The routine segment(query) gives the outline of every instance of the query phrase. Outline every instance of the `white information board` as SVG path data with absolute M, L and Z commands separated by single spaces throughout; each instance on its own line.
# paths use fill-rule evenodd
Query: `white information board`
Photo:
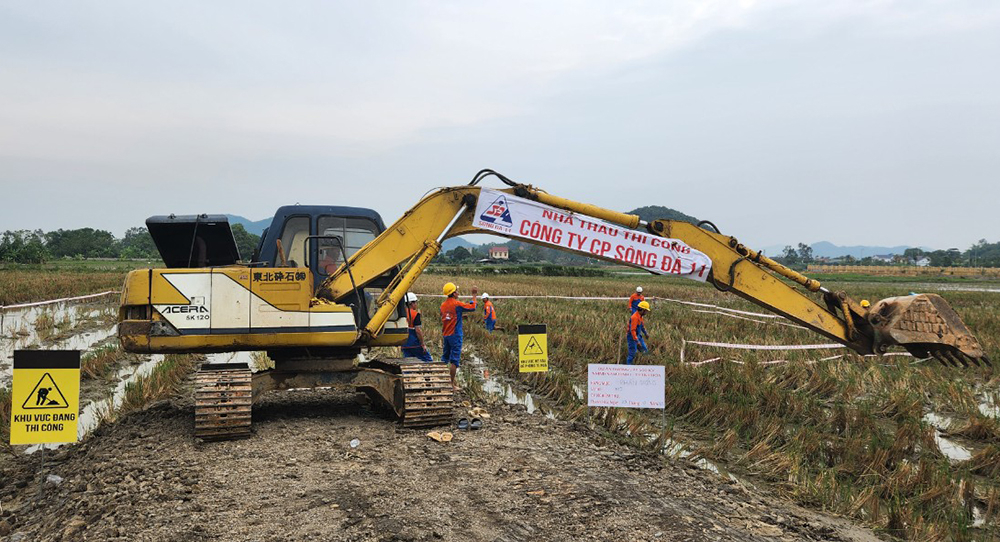
M 588 407 L 618 407 L 663 409 L 665 405 L 665 367 L 656 365 L 588 364 Z

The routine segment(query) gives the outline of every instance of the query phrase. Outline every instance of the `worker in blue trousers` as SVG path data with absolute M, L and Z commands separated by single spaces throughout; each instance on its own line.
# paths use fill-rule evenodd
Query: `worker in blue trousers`
M 646 300 L 643 294 L 643 289 L 641 286 L 637 286 L 635 292 L 629 298 L 629 304 L 630 314 L 634 314 L 637 310 L 638 304 Z
M 648 334 L 644 326 L 644 317 L 650 310 L 649 302 L 643 300 L 637 304 L 636 310 L 630 318 L 627 336 L 628 348 L 628 355 L 626 360 L 626 364 L 633 364 L 637 351 L 645 353 L 648 350 L 643 337 L 648 338 Z
M 484 318 L 485 328 L 491 333 L 495 329 L 496 319 L 496 312 L 492 302 L 488 293 L 483 293 L 481 297 L 482 297 L 484 309 Z
M 404 298 L 408 328 L 408 336 L 407 340 L 402 347 L 403 357 L 414 357 L 426 362 L 431 362 L 433 359 L 425 346 L 422 329 L 422 319 L 421 314 L 417 306 L 417 297 L 412 291 L 405 294 Z

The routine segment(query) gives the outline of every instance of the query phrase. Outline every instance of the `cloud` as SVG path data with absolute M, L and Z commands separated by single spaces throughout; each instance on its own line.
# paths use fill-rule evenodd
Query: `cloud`
M 616 177 L 618 190 L 589 199 L 616 208 L 629 208 L 628 191 L 643 191 L 644 197 L 752 228 L 750 235 L 768 244 L 779 242 L 735 198 L 715 199 L 718 190 L 782 203 L 790 219 L 813 223 L 816 241 L 842 229 L 804 213 L 786 194 L 819 170 L 830 185 L 862 189 L 865 182 L 921 178 L 924 187 L 950 170 L 965 179 L 980 179 L 993 170 L 996 135 L 975 120 L 995 118 L 1000 82 L 985 65 L 999 53 L 1000 4 L 995 2 L 877 1 L 813 2 L 712 0 L 692 3 L 469 2 L 211 2 L 136 3 L 132 2 L 4 3 L 0 15 L 0 185 L 33 187 L 17 192 L 18 207 L 0 218 L 0 228 L 84 226 L 101 219 L 119 231 L 154 212 L 220 210 L 266 217 L 276 200 L 368 204 L 374 190 L 387 217 L 395 216 L 431 185 L 460 182 L 484 165 L 551 181 L 551 190 L 606 189 L 605 178 Z M 57 194 L 95 194 L 127 210 L 95 217 L 70 206 L 53 223 L 26 211 Z M 672 183 L 648 184 L 650 169 L 669 173 Z M 761 183 L 758 191 L 725 184 L 736 177 Z

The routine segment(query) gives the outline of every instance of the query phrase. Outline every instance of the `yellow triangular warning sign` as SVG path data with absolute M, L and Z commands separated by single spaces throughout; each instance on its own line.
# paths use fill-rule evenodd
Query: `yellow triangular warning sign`
M 544 352 L 538 343 L 535 336 L 531 336 L 524 349 L 523 354 L 526 355 L 544 355 Z
M 24 402 L 21 408 L 28 409 L 51 409 L 68 408 L 68 403 L 49 373 L 46 372 L 35 386 Z

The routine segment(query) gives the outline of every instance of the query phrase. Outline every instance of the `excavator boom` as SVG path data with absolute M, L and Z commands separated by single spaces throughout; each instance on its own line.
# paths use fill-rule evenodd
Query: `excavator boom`
M 694 224 L 669 220 L 641 221 L 638 216 L 618 212 L 548 194 L 538 188 L 514 182 L 490 170 L 482 170 L 468 186 L 444 188 L 428 195 L 382 234 L 356 254 L 321 284 L 317 296 L 335 302 L 349 296 L 354 290 L 397 266 L 403 266 L 395 281 L 378 300 L 379 311 L 362 332 L 368 338 L 377 336 L 382 324 L 411 285 L 439 251 L 442 239 L 472 233 L 488 233 L 569 251 L 661 274 L 671 274 L 709 281 L 719 289 L 740 296 L 865 355 L 885 353 L 889 347 L 897 345 L 920 357 L 933 356 L 943 363 L 955 365 L 991 364 L 977 340 L 943 298 L 932 293 L 885 299 L 866 309 L 843 292 L 832 292 L 813 280 L 739 243 L 736 239 Z M 629 245 L 657 246 L 657 242 L 636 242 L 647 235 L 669 240 L 678 249 L 671 252 L 674 266 L 683 262 L 681 269 L 664 269 L 659 260 L 653 263 L 630 257 Z M 573 235 L 574 228 L 578 233 L 610 229 L 626 248 L 618 251 L 579 241 L 583 234 Z M 479 181 L 493 174 L 509 185 L 499 192 L 477 187 Z M 493 209 L 500 216 L 507 212 L 508 226 L 496 227 L 497 222 L 484 220 Z M 688 249 L 710 260 L 699 268 L 688 269 L 697 258 L 683 258 Z M 530 218 L 519 217 L 516 208 L 536 207 Z M 566 233 L 559 236 L 545 231 Z
M 551 195 L 531 185 L 519 184 L 491 170 L 483 170 L 466 186 L 442 188 L 426 196 L 388 228 L 372 209 L 326 206 L 290 206 L 279 208 L 250 265 L 235 265 L 239 255 L 224 215 L 152 217 L 147 223 L 168 268 L 130 271 L 122 292 L 118 331 L 123 350 L 140 353 L 266 351 L 275 368 L 251 372 L 249 364 L 207 363 L 198 372 L 195 399 L 196 435 L 207 440 L 249 436 L 252 401 L 268 391 L 337 385 L 352 387 L 388 404 L 409 428 L 450 423 L 452 389 L 446 364 L 414 362 L 410 359 L 357 361 L 361 347 L 402 345 L 408 334 L 406 316 L 399 311 L 400 300 L 441 249 L 444 239 L 474 232 L 499 235 L 663 274 L 710 282 L 718 289 L 740 296 L 862 354 L 880 354 L 897 345 L 920 357 L 931 355 L 948 365 L 990 364 L 981 346 L 942 297 L 928 294 L 884 299 L 868 308 L 739 243 L 737 239 L 698 225 L 668 220 L 642 221 L 639 217 Z M 492 175 L 507 184 L 501 191 L 479 187 L 477 183 Z

